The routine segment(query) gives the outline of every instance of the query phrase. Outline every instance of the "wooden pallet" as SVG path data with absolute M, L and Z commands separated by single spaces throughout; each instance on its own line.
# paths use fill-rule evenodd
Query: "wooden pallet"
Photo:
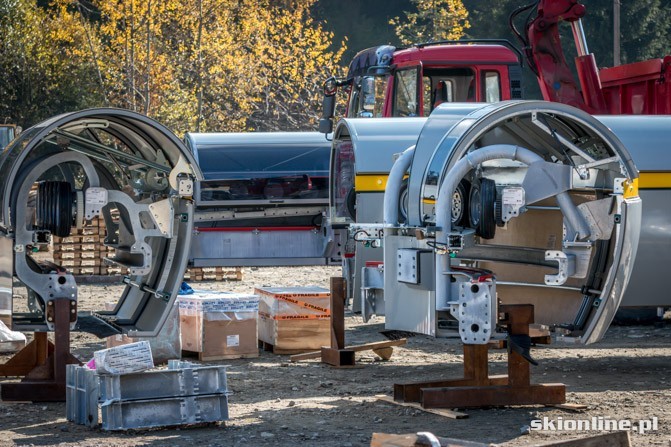
M 189 267 L 184 277 L 186 279 L 192 281 L 238 281 L 242 280 L 242 267 Z
M 89 235 L 79 234 L 75 234 L 70 236 L 61 238 L 61 237 L 54 236 L 54 243 L 63 246 L 71 244 L 97 244 L 101 239 L 101 235 L 97 234 Z
M 104 258 L 114 256 L 115 250 L 111 247 L 103 246 L 106 231 L 104 219 L 100 218 L 95 218 L 85 224 L 84 228 L 72 230 L 72 234 L 67 237 L 53 237 L 52 254 L 54 262 L 64 267 L 74 275 L 83 276 L 118 275 L 124 275 L 128 273 L 128 269 L 115 265 L 109 265 L 105 263 Z
M 59 265 L 67 269 L 74 268 L 97 267 L 99 268 L 103 262 L 99 259 L 88 258 L 86 259 L 70 259 L 62 260 L 59 262 L 57 261 Z
M 76 276 L 78 275 L 85 276 L 100 275 L 100 268 L 96 266 L 92 267 L 82 266 L 83 267 L 76 266 L 71 267 L 65 267 L 70 273 Z
M 279 355 L 294 355 L 304 353 L 311 351 L 311 349 L 284 349 L 278 348 L 271 344 L 263 341 L 259 339 L 259 348 L 264 350 L 264 351 Z
M 62 243 L 54 246 L 53 255 L 64 254 L 83 253 L 94 252 L 98 253 L 101 251 L 99 243 L 87 243 L 83 244 L 79 243 Z
M 116 265 L 100 265 L 100 275 L 127 275 L 129 272 L 129 268 L 123 267 Z
M 389 360 L 393 352 L 393 347 L 398 346 L 402 346 L 407 343 L 407 339 L 400 339 L 396 340 L 391 340 L 376 342 L 372 342 L 364 344 L 347 346 L 344 349 L 356 352 L 371 351 L 377 355 L 383 360 Z M 322 357 L 322 350 L 318 351 L 314 351 L 301 354 L 293 355 L 290 357 L 290 361 L 293 362 L 312 359 L 317 359 Z
M 85 260 L 90 259 L 101 260 L 100 251 L 98 250 L 90 250 L 86 251 L 76 251 L 62 252 L 54 253 L 53 257 L 55 261 L 78 260 Z
M 222 355 L 216 355 L 210 356 L 202 352 L 199 352 L 182 350 L 182 356 L 185 358 L 197 358 L 200 362 L 209 361 L 215 361 L 237 359 L 242 359 L 255 358 L 259 357 L 259 353 L 234 354 Z

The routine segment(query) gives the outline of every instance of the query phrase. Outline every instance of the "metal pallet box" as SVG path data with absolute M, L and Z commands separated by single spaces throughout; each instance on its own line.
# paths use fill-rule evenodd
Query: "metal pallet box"
M 103 430 L 121 430 L 223 421 L 228 420 L 228 411 L 226 366 L 202 366 L 188 362 L 170 360 L 168 369 L 118 375 L 101 375 L 85 367 L 69 365 L 67 369 L 66 399 L 66 408 L 67 420 L 91 427 L 97 427 L 101 420 Z
M 81 425 L 86 425 L 90 427 L 96 427 L 99 422 L 98 402 L 99 390 L 99 385 L 98 376 L 95 371 L 75 364 L 69 364 L 66 370 L 66 414 L 67 420 Z
M 101 405 L 103 430 L 121 430 L 141 428 L 148 428 L 188 424 L 224 421 L 228 419 L 228 403 L 226 394 L 217 394 L 213 395 L 187 396 L 182 397 L 128 401 L 111 401 L 105 402 Z
M 100 375 L 100 401 L 124 401 L 168 398 L 189 396 L 227 393 L 226 366 L 200 366 L 192 363 L 175 361 L 170 360 L 168 369 L 121 375 Z

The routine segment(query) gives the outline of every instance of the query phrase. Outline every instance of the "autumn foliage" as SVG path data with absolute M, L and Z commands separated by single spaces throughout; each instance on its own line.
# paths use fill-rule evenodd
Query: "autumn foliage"
M 333 42 L 333 36 L 309 15 L 314 0 L 52 0 L 46 7 L 33 0 L 6 0 L 0 3 L 0 120 L 14 121 L 25 127 L 55 114 L 88 107 L 105 106 L 121 107 L 142 112 L 164 123 L 180 134 L 187 131 L 293 130 L 314 128 L 320 109 L 320 85 L 327 76 L 338 73 L 345 42 Z
M 470 26 L 468 19 L 468 12 L 461 0 L 411 0 L 417 11 L 405 11 L 406 18 L 402 19 L 398 17 L 391 20 L 390 24 L 395 26 L 396 33 L 403 44 L 409 44 L 445 40 L 457 40 L 463 37 Z

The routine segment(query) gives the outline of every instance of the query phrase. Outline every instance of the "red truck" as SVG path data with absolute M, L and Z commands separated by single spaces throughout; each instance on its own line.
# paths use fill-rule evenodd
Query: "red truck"
M 357 54 L 349 66 L 348 74 L 344 79 L 329 78 L 324 85 L 324 115 L 320 122 L 320 132 L 332 132 L 337 88 L 350 89 L 345 117 L 425 117 L 441 102 L 489 102 L 522 98 L 521 58 L 509 43 L 498 41 L 457 41 L 414 45 L 405 49 L 383 46 L 365 50 Z M 594 114 L 671 114 L 671 56 L 598 70 L 593 56 L 589 53 L 581 22 L 587 9 L 575 0 L 541 0 L 512 12 L 510 21 L 513 25 L 521 15 L 527 18 L 521 31 L 513 28 L 524 49 L 526 62 L 536 75 L 545 100 L 567 104 Z M 365 208 L 369 219 L 361 222 L 381 222 L 382 216 L 371 217 L 371 204 L 380 198 L 370 198 L 364 203 L 363 195 L 384 192 L 388 160 L 378 154 L 355 154 L 352 145 L 343 143 L 334 146 L 331 177 L 335 179 L 332 208 L 336 210 L 338 197 L 346 198 L 350 216 L 356 220 L 356 208 Z M 349 293 L 358 298 L 361 279 L 356 276 L 366 264 L 381 264 L 382 249 L 356 247 L 356 256 L 350 242 L 346 246 L 344 271 L 352 288 Z M 572 28 L 578 55 L 575 61 L 578 75 L 576 82 L 564 56 L 559 31 L 561 21 L 569 23 Z M 653 172 L 642 172 L 639 187 L 644 188 L 671 187 L 666 176 Z M 378 165 L 371 167 L 370 158 L 378 159 Z M 346 192 L 334 190 L 344 185 L 350 190 Z M 355 297 L 353 310 L 361 309 Z M 464 204 L 465 196 L 455 202 Z M 647 171 L 650 167 L 641 165 L 642 171 Z
M 402 117 L 427 116 L 441 102 L 489 102 L 522 98 L 521 53 L 506 40 L 486 39 L 424 43 L 401 49 L 386 45 L 367 49 L 358 53 L 350 63 L 347 76 L 342 79 L 331 77 L 324 83 L 324 109 L 319 131 L 327 134 L 332 130 L 337 89 L 343 87 L 350 89 L 345 117 Z M 522 31 L 513 28 L 523 47 L 528 65 L 536 75 L 545 100 L 571 105 L 594 114 L 671 114 L 671 56 L 607 68 L 598 69 L 593 55 L 589 53 L 581 22 L 587 8 L 576 0 L 541 0 L 518 9 L 511 14 L 511 25 L 522 14 L 536 7 L 536 14 L 529 14 Z M 562 51 L 559 27 L 561 22 L 568 22 L 572 28 L 578 55 L 575 60 L 579 81 L 576 82 Z
M 337 89 L 345 86 L 349 91 L 346 117 L 426 117 L 441 102 L 492 102 L 522 98 L 522 54 L 507 41 L 494 39 L 481 40 L 446 41 L 418 44 L 408 48 L 400 49 L 387 45 L 370 48 L 359 52 L 350 63 L 347 76 L 343 79 L 329 78 L 324 85 L 324 114 L 320 122 L 320 132 L 327 133 L 332 131 Z
M 537 76 L 545 100 L 572 105 L 593 114 L 632 114 L 655 115 L 671 114 L 671 56 L 606 68 L 598 69 L 593 55 L 589 53 L 581 21 L 586 13 L 586 7 L 576 0 L 542 0 L 536 4 L 528 5 L 514 11 L 511 16 L 511 24 L 520 15 L 533 7 L 537 8 L 535 16 L 531 15 L 524 25 L 524 32 L 519 32 L 513 25 L 513 30 L 525 49 L 527 63 Z M 576 83 L 563 54 L 559 32 L 559 25 L 562 21 L 569 23 L 572 29 L 578 56 L 574 60 L 580 84 Z

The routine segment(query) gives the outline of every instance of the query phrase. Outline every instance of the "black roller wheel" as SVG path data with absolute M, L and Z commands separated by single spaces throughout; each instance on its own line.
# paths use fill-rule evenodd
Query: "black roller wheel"
M 403 179 L 400 189 L 398 211 L 398 215 L 399 223 L 403 224 L 408 222 L 408 179 Z
M 74 219 L 74 213 L 73 209 L 74 201 L 74 194 L 69 183 L 60 181 L 45 181 L 39 183 L 36 198 L 36 228 L 49 231 L 54 235 L 60 237 L 65 237 L 69 236 Z
M 356 221 L 356 193 L 354 189 L 353 188 L 347 193 L 346 200 L 346 204 L 347 210 L 353 220 Z
M 478 228 L 482 213 L 481 208 L 481 185 L 479 180 L 475 179 L 471 185 L 469 195 L 469 199 L 468 203 L 469 207 L 468 223 L 470 228 L 476 229 Z
M 492 179 L 481 179 L 480 188 L 480 218 L 476 230 L 476 234 L 485 239 L 490 239 L 494 238 L 496 230 L 496 222 L 495 209 L 497 193 L 496 184 Z

